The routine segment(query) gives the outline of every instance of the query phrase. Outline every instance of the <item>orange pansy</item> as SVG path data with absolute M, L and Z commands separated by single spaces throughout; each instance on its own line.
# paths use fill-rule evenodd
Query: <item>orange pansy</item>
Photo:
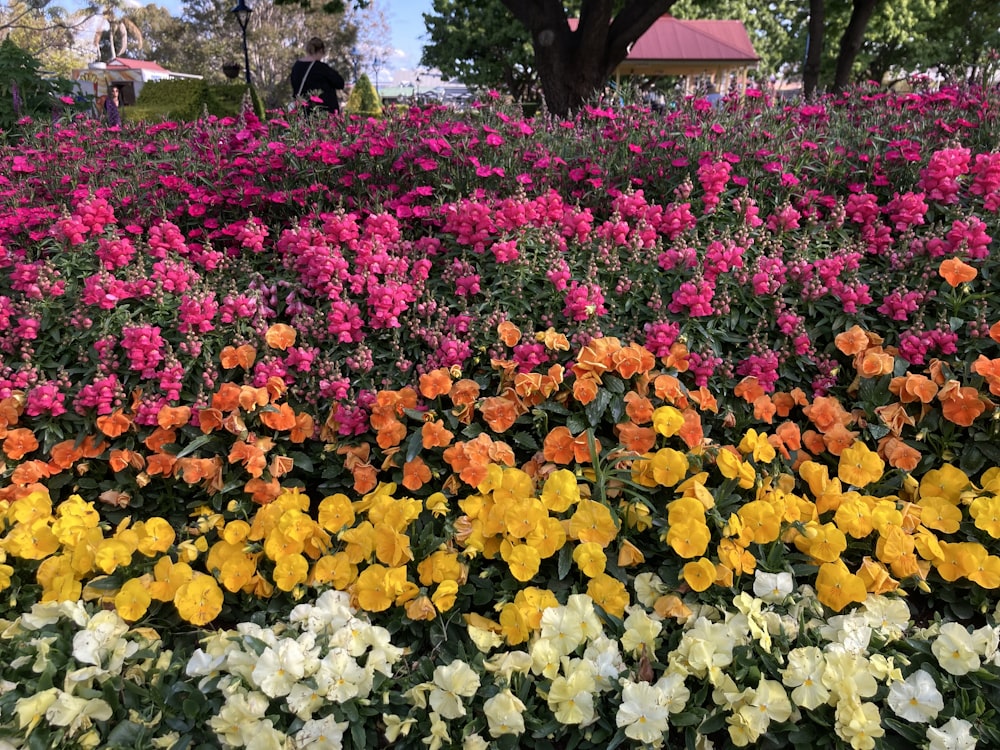
M 237 367 L 241 367 L 245 370 L 249 370 L 252 366 L 256 357 L 256 349 L 248 343 L 237 347 L 231 346 L 224 347 L 220 355 L 220 359 L 223 369 L 229 370 Z
M 26 428 L 16 428 L 7 432 L 7 435 L 2 444 L 4 453 L 12 460 L 20 460 L 27 454 L 37 449 L 39 444 L 32 431 Z
M 634 391 L 629 391 L 624 398 L 626 415 L 636 424 L 645 424 L 651 421 L 653 412 L 653 406 L 651 401 L 647 398 L 638 394 Z
M 287 324 L 279 323 L 269 327 L 265 334 L 265 341 L 270 347 L 284 351 L 294 344 L 296 340 L 296 333 L 294 329 Z
M 52 472 L 47 462 L 39 460 L 30 460 L 22 463 L 15 468 L 10 477 L 10 482 L 15 485 L 28 485 L 51 476 Z
M 266 505 L 278 497 L 282 490 L 278 480 L 273 478 L 268 480 L 257 478 L 253 478 L 244 485 L 244 491 L 251 496 L 251 500 L 255 503 L 262 505 Z
M 146 467 L 146 473 L 152 476 L 161 476 L 168 477 L 172 475 L 177 458 L 169 454 L 156 452 L 150 455 L 147 460 Z
M 256 478 L 261 476 L 266 466 L 266 459 L 264 451 L 256 445 L 248 443 L 244 441 L 236 441 L 229 453 L 228 458 L 229 463 L 242 463 L 250 475 Z
M 655 446 L 657 434 L 652 428 L 639 426 L 632 422 L 627 422 L 616 425 L 620 444 L 628 451 L 640 454 L 648 453 Z
M 240 386 L 234 383 L 224 383 L 219 388 L 217 392 L 213 394 L 211 404 L 212 408 L 224 412 L 231 412 L 239 407 L 240 393 Z
M 497 330 L 500 339 L 506 346 L 511 347 L 515 346 L 521 339 L 521 331 L 512 323 L 508 321 L 503 321 L 498 325 Z
M 433 422 L 425 422 L 421 428 L 421 432 L 422 444 L 424 448 L 445 447 L 451 444 L 454 437 L 453 433 L 445 428 L 443 420 L 437 420 Z
M 504 432 L 512 426 L 523 411 L 520 405 L 516 400 L 498 396 L 485 398 L 480 405 L 480 411 L 484 419 L 493 431 L 499 433 Z
M 598 377 L 589 373 L 583 373 L 574 380 L 573 387 L 573 396 L 581 405 L 586 405 L 592 402 L 597 396 L 600 383 Z
M 947 398 L 943 397 L 945 393 L 943 389 L 939 395 L 942 405 L 942 413 L 945 418 L 955 424 L 968 427 L 986 410 L 988 401 L 981 397 L 978 390 L 970 386 L 966 386 L 950 390 Z
M 132 418 L 124 413 L 121 409 L 117 409 L 109 415 L 104 415 L 97 418 L 97 425 L 99 430 L 108 437 L 115 438 L 125 433 L 132 426 Z
M 685 344 L 676 341 L 670 348 L 668 355 L 660 359 L 665 367 L 674 369 L 678 372 L 686 372 L 690 367 L 689 352 Z
M 261 412 L 260 417 L 262 423 L 273 430 L 281 432 L 290 430 L 296 426 L 296 416 L 294 411 L 290 405 L 282 403 L 276 408 L 273 406 Z
M 682 412 L 684 422 L 677 434 L 684 442 L 687 447 L 692 449 L 701 445 L 704 439 L 704 432 L 700 414 L 692 408 L 685 408 Z
M 151 451 L 156 452 L 161 451 L 164 445 L 171 444 L 176 441 L 176 431 L 172 429 L 156 428 L 144 441 L 144 445 Z
M 820 432 L 826 432 L 833 429 L 835 425 L 846 426 L 850 421 L 850 414 L 844 410 L 837 398 L 820 396 L 816 398 L 808 405 L 803 408 L 803 412 Z
M 417 491 L 427 482 L 432 478 L 430 469 L 419 455 L 403 465 L 403 474 L 402 485 L 412 491 Z
M 748 403 L 754 403 L 757 399 L 765 394 L 765 390 L 761 387 L 757 378 L 753 376 L 746 376 L 734 387 L 734 395 L 743 399 Z
M 870 346 L 870 342 L 867 334 L 858 324 L 849 329 L 839 334 L 835 338 L 835 344 L 838 350 L 846 355 L 853 356 L 862 352 Z
M 163 405 L 157 414 L 157 423 L 161 428 L 166 429 L 183 426 L 189 422 L 191 415 L 191 408 L 187 406 L 174 407 Z
M 978 270 L 956 257 L 952 257 L 942 261 L 939 267 L 939 274 L 951 287 L 956 287 L 963 283 L 971 281 L 977 277 Z
M 688 397 L 703 411 L 709 411 L 716 414 L 718 413 L 718 402 L 714 395 L 705 386 L 701 386 L 698 390 L 689 392 Z
M 300 444 L 313 437 L 316 430 L 315 425 L 315 421 L 311 415 L 307 413 L 300 413 L 295 416 L 295 423 L 290 432 L 289 438 L 292 443 Z
M 424 398 L 433 399 L 450 393 L 453 382 L 448 368 L 439 368 L 419 376 L 419 389 L 420 393 Z
M 223 427 L 223 412 L 218 409 L 211 408 L 200 409 L 197 413 L 198 425 L 203 434 L 208 434 Z
M 139 472 L 145 468 L 145 460 L 141 454 L 130 450 L 118 449 L 114 449 L 110 452 L 109 463 L 113 471 L 119 472 L 130 466 Z

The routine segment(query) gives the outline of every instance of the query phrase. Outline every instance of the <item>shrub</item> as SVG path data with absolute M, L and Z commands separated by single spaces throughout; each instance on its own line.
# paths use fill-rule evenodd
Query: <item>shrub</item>
M 344 108 L 346 113 L 367 116 L 379 117 L 383 114 L 383 109 L 380 96 L 372 83 L 366 74 L 362 74 L 357 81 L 352 89 L 347 102 Z

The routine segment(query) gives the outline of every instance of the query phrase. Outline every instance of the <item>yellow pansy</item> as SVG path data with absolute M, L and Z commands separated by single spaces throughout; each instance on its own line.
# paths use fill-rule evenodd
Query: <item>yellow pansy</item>
M 859 576 L 852 574 L 843 562 L 838 560 L 837 562 L 825 563 L 820 566 L 815 583 L 818 600 L 835 612 L 841 612 L 848 604 L 864 602 L 867 597 L 867 590 L 864 582 Z
M 439 612 L 444 612 L 448 611 L 454 607 L 458 591 L 458 583 L 453 580 L 447 580 L 440 583 L 431 598 L 433 604 Z
M 619 547 L 617 562 L 618 566 L 624 568 L 630 567 L 641 564 L 645 562 L 645 557 L 639 548 L 631 542 L 627 540 L 622 540 Z
M 682 578 L 693 591 L 700 592 L 705 591 L 716 581 L 717 573 L 715 564 L 707 558 L 702 558 L 698 560 L 689 562 L 682 568 Z
M 813 522 L 805 526 L 805 532 L 796 536 L 794 542 L 797 548 L 819 562 L 830 563 L 840 560 L 840 555 L 847 549 L 846 535 L 833 523 L 827 523 L 821 524 Z
M 159 559 L 154 567 L 154 579 L 149 586 L 150 595 L 153 599 L 164 602 L 172 601 L 179 587 L 193 578 L 194 573 L 189 565 L 183 562 L 174 563 L 169 557 L 165 556 Z
M 939 468 L 928 471 L 920 480 L 919 489 L 920 497 L 931 496 L 941 496 L 954 503 L 958 503 L 964 490 L 968 489 L 971 484 L 969 477 L 960 469 L 949 464 L 945 464 Z
M 329 584 L 338 590 L 346 590 L 350 584 L 356 580 L 358 573 L 357 566 L 353 565 L 345 552 L 341 551 L 334 554 L 321 557 L 313 566 L 310 576 L 309 583 L 313 585 L 322 585 Z
M 449 511 L 449 504 L 448 499 L 443 492 L 436 492 L 425 499 L 424 504 L 426 509 L 431 512 L 434 517 L 442 517 L 447 515 Z
M 374 526 L 368 521 L 364 521 L 354 527 L 340 532 L 339 539 L 346 545 L 344 550 L 348 555 L 351 563 L 358 564 L 369 560 L 374 554 L 375 539 Z
M 623 583 L 607 574 L 603 573 L 590 579 L 586 592 L 596 605 L 600 606 L 604 611 L 613 616 L 622 618 L 626 608 L 630 602 L 629 594 Z
M 530 636 L 531 629 L 520 607 L 513 603 L 507 603 L 501 608 L 499 620 L 506 643 L 511 646 L 526 642 Z
M 1000 587 L 1000 556 L 992 555 L 988 555 L 978 560 L 978 566 L 975 570 L 968 574 L 968 578 L 983 588 L 992 590 Z
M 429 586 L 433 583 L 439 583 L 446 580 L 452 580 L 457 581 L 465 578 L 465 570 L 459 559 L 458 553 L 444 549 L 439 549 L 420 562 L 417 567 L 419 580 L 422 585 Z
M 126 544 L 117 538 L 104 539 L 98 546 L 95 555 L 95 562 L 98 568 L 108 575 L 113 572 L 120 566 L 126 566 L 130 564 L 132 559 L 132 552 Z
M 534 491 L 533 482 L 529 474 L 519 469 L 504 467 L 502 471 L 500 484 L 493 489 L 493 495 L 495 500 L 500 503 L 505 503 L 531 497 Z
M 529 586 L 518 592 L 515 596 L 514 603 L 522 613 L 530 628 L 537 630 L 540 626 L 542 614 L 545 609 L 558 606 L 559 603 L 554 593 L 549 590 Z
M 845 483 L 858 487 L 863 487 L 880 479 L 883 475 L 885 464 L 882 458 L 872 451 L 862 441 L 855 441 L 852 445 L 842 451 L 840 457 L 838 467 L 838 478 Z
M 318 523 L 327 531 L 334 534 L 351 525 L 355 519 L 355 513 L 350 499 L 342 493 L 337 493 L 326 497 L 320 502 L 318 510 Z
M 570 536 L 585 542 L 595 542 L 603 547 L 608 545 L 617 535 L 617 525 L 608 507 L 598 502 L 590 500 L 581 500 L 570 520 Z
M 410 547 L 410 539 L 408 535 L 401 533 L 391 526 L 383 523 L 377 523 L 374 528 L 375 556 L 382 563 L 391 567 L 397 567 L 405 564 L 413 559 Z
M 752 455 L 755 462 L 762 463 L 770 463 L 776 458 L 776 452 L 774 448 L 768 441 L 766 433 L 758 433 L 753 429 L 749 429 L 744 436 L 738 446 L 739 450 L 745 455 Z
M 779 536 L 781 525 L 781 516 L 770 502 L 763 500 L 754 500 L 742 506 L 737 512 L 744 529 L 748 531 L 752 542 L 760 544 L 766 544 L 776 540 Z
M 657 485 L 665 487 L 673 487 L 682 481 L 685 477 L 689 467 L 688 457 L 680 451 L 669 448 L 664 448 L 652 455 L 650 470 L 653 478 Z
M 374 564 L 360 572 L 354 586 L 356 598 L 359 606 L 369 612 L 377 612 L 387 610 L 392 604 L 395 594 L 390 594 L 387 590 L 386 574 L 388 570 L 384 565 Z
M 146 521 L 137 523 L 135 529 L 138 536 L 137 550 L 147 557 L 153 557 L 168 550 L 173 544 L 176 537 L 176 533 L 170 523 L 161 517 L 153 517 Z
M 523 497 L 504 502 L 504 521 L 505 533 L 515 538 L 522 539 L 528 536 L 542 519 L 548 517 L 548 512 L 541 500 L 533 497 Z
M 703 518 L 689 517 L 674 523 L 670 524 L 665 539 L 666 543 L 682 558 L 689 559 L 703 555 L 711 540 L 711 533 Z
M 870 497 L 862 496 L 857 493 L 845 493 L 844 499 L 838 507 L 834 516 L 834 523 L 846 534 L 856 539 L 861 539 L 871 534 L 874 529 L 871 513 Z
M 542 560 L 550 557 L 563 547 L 567 538 L 566 531 L 563 524 L 557 519 L 547 515 L 538 523 L 530 534 L 524 539 L 525 543 L 537 550 Z
M 517 580 L 523 582 L 531 580 L 539 570 L 541 558 L 537 550 L 526 544 L 511 545 L 506 542 L 501 549 L 501 554 L 508 565 L 512 576 Z
M 7 551 L 13 556 L 28 560 L 41 560 L 56 552 L 61 544 L 49 525 L 50 517 L 39 517 L 16 523 L 8 533 L 4 541 Z
M 276 564 L 272 576 L 274 582 L 278 589 L 289 592 L 307 580 L 309 569 L 308 561 L 302 555 L 295 554 L 282 557 Z
M 682 412 L 676 408 L 671 406 L 661 406 L 654 410 L 652 416 L 653 429 L 659 434 L 666 437 L 671 437 L 678 434 L 684 425 L 684 416 Z
M 955 504 L 940 496 L 926 496 L 921 498 L 917 504 L 921 509 L 920 520 L 924 527 L 948 534 L 954 533 L 958 531 L 963 517 L 961 509 Z
M 940 545 L 942 552 L 942 558 L 933 562 L 938 572 L 945 581 L 952 582 L 965 577 L 980 569 L 981 564 L 987 557 L 987 551 L 981 544 L 973 542 L 965 542 L 951 543 L 942 541 Z
M 203 574 L 195 573 L 192 579 L 178 588 L 173 600 L 179 615 L 186 621 L 197 626 L 203 626 L 215 619 L 221 611 L 224 598 L 223 592 L 213 577 Z
M 586 542 L 576 546 L 573 552 L 573 559 L 577 566 L 583 574 L 589 578 L 592 578 L 604 572 L 607 562 L 607 558 L 602 547 L 594 542 Z
M 152 600 L 144 581 L 135 578 L 127 580 L 114 598 L 114 606 L 120 617 L 129 622 L 134 622 L 140 619 L 147 611 Z
M 576 477 L 569 469 L 558 469 L 550 474 L 544 483 L 541 494 L 541 501 L 550 512 L 557 513 L 565 511 L 580 500 L 580 492 Z
M 249 523 L 243 520 L 233 520 L 226 524 L 221 533 L 221 537 L 227 542 L 234 545 L 243 544 L 248 537 L 251 528 Z
M 49 520 L 52 515 L 52 503 L 46 491 L 33 491 L 13 501 L 7 510 L 7 518 L 18 523 L 28 523 L 38 520 Z
M 984 531 L 994 538 L 1000 538 L 1000 495 L 980 496 L 969 505 L 969 514 L 974 519 L 976 527 Z

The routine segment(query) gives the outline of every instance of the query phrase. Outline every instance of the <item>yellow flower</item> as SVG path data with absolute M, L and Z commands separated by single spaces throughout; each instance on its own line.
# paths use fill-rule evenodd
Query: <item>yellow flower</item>
M 665 487 L 673 487 L 683 480 L 689 467 L 688 457 L 680 451 L 668 448 L 664 448 L 653 454 L 650 460 L 651 465 L 649 469 L 656 484 Z
M 604 611 L 611 615 L 619 618 L 623 617 L 626 608 L 630 602 L 628 591 L 620 581 L 604 573 L 591 578 L 586 592 L 596 605 L 600 606 Z
M 273 571 L 272 578 L 276 586 L 282 591 L 289 592 L 307 580 L 309 572 L 309 563 L 301 554 L 294 554 L 285 556 L 278 560 Z
M 106 574 L 112 573 L 120 566 L 126 566 L 130 564 L 132 559 L 132 552 L 126 544 L 117 538 L 104 539 L 99 545 L 96 551 L 95 561 L 97 566 Z
M 619 567 L 625 568 L 640 565 L 645 562 L 645 557 L 641 551 L 633 544 L 627 540 L 623 540 L 620 544 L 617 560 Z
M 56 552 L 60 548 L 60 543 L 49 524 L 50 519 L 46 517 L 39 517 L 15 524 L 4 541 L 6 549 L 12 556 L 28 560 L 41 560 Z
M 342 551 L 334 554 L 321 557 L 313 566 L 310 576 L 309 583 L 313 585 L 331 584 L 337 590 L 344 591 L 357 578 L 358 572 L 357 567 L 351 563 L 347 554 Z
M 819 601 L 835 612 L 839 612 L 850 603 L 861 603 L 867 598 L 867 590 L 864 582 L 859 576 L 852 574 L 843 562 L 838 560 L 837 562 L 825 563 L 820 566 L 815 585 Z
M 958 531 L 962 520 L 962 512 L 959 507 L 943 497 L 937 496 L 927 496 L 921 498 L 917 504 L 921 509 L 920 520 L 924 527 L 950 534 Z
M 550 512 L 558 513 L 566 510 L 580 500 L 580 491 L 575 475 L 568 469 L 558 469 L 548 476 L 542 488 L 541 501 Z
M 501 550 L 508 549 L 506 553 L 502 552 L 503 558 L 508 564 L 512 576 L 519 581 L 524 582 L 531 580 L 539 570 L 541 558 L 537 550 L 526 544 L 511 545 L 505 542 Z
M 139 537 L 137 549 L 144 555 L 148 557 L 153 557 L 168 550 L 174 542 L 176 535 L 172 525 L 161 517 L 154 517 L 144 522 L 137 523 L 135 529 Z
M 168 555 L 159 559 L 154 567 L 154 580 L 149 587 L 150 596 L 157 601 L 168 602 L 173 600 L 180 586 L 190 581 L 194 574 L 191 568 L 187 563 L 181 562 L 174 563 Z
M 126 581 L 115 597 L 114 602 L 115 608 L 121 618 L 129 622 L 134 622 L 140 619 L 147 611 L 152 600 L 144 581 L 134 578 Z
M 547 509 L 540 499 L 532 497 L 512 499 L 504 504 L 504 521 L 505 531 L 508 535 L 520 539 L 526 538 L 544 518 L 548 517 Z M 494 492 L 494 497 L 498 496 Z
M 684 425 L 684 417 L 682 412 L 674 407 L 670 406 L 661 406 L 654 410 L 652 416 L 653 428 L 657 433 L 666 437 L 671 437 L 678 434 Z
M 7 518 L 18 523 L 28 523 L 38 520 L 49 520 L 52 515 L 52 503 L 46 491 L 34 491 L 13 501 L 7 511 Z
M 945 581 L 952 582 L 962 578 L 966 578 L 975 571 L 979 570 L 982 563 L 987 557 L 987 551 L 981 544 L 974 542 L 966 542 L 952 543 L 941 541 L 940 545 L 943 555 L 942 559 L 933 561 L 938 572 Z
M 856 539 L 861 539 L 871 534 L 874 528 L 871 513 L 870 498 L 854 493 L 845 494 L 844 499 L 838 507 L 834 516 L 834 523 L 845 533 Z
M 456 601 L 458 590 L 458 583 L 453 580 L 447 580 L 440 583 L 431 598 L 434 605 L 439 612 L 444 612 L 448 611 L 454 607 Z
M 355 527 L 342 531 L 339 536 L 340 541 L 345 543 L 345 550 L 352 564 L 359 564 L 369 560 L 374 553 L 375 541 L 374 526 L 368 521 L 363 521 Z
M 436 492 L 429 496 L 424 502 L 426 509 L 430 511 L 435 517 L 442 517 L 448 514 L 449 510 L 449 505 L 447 497 L 441 492 Z
M 1000 588 L 1000 556 L 992 555 L 989 555 L 979 560 L 977 569 L 968 574 L 968 578 L 983 588 L 990 590 Z
M 502 633 L 508 645 L 517 645 L 528 641 L 531 633 L 530 627 L 520 607 L 513 603 L 507 603 L 501 608 L 499 617 Z
M 563 547 L 567 538 L 566 531 L 563 524 L 557 519 L 547 515 L 536 525 L 534 529 L 525 539 L 525 543 L 534 548 L 542 559 L 550 557 Z
M 573 551 L 573 559 L 579 568 L 588 578 L 592 578 L 604 572 L 607 562 L 607 558 L 601 546 L 592 542 L 586 542 L 577 546 Z
M 984 531 L 994 538 L 1000 538 L 1000 496 L 996 495 L 977 497 L 969 506 L 969 514 L 975 521 L 975 526 Z
M 838 478 L 845 483 L 858 487 L 863 487 L 881 478 L 885 467 L 883 459 L 876 453 L 872 451 L 861 441 L 855 441 L 851 446 L 843 450 L 840 456 L 838 468 Z
M 386 574 L 388 570 L 385 566 L 378 564 L 373 564 L 360 573 L 355 583 L 355 591 L 358 603 L 361 608 L 369 612 L 377 612 L 387 610 L 392 603 L 395 596 L 387 590 Z
M 607 506 L 593 500 L 581 500 L 578 504 L 576 510 L 570 520 L 570 536 L 585 542 L 594 542 L 605 548 L 617 535 L 617 526 L 615 520 Z
M 941 496 L 956 504 L 960 501 L 961 493 L 971 485 L 969 478 L 963 471 L 949 464 L 945 464 L 938 469 L 933 469 L 924 474 L 920 482 L 919 489 L 920 496 Z
M 670 525 L 666 536 L 666 543 L 681 557 L 688 559 L 703 555 L 706 550 L 711 539 L 711 533 L 703 518 L 691 517 Z
M 717 575 L 715 564 L 708 558 L 702 558 L 696 561 L 687 562 L 682 570 L 682 577 L 691 589 L 697 592 L 701 592 L 707 589 L 715 582 Z
M 832 563 L 838 561 L 842 552 L 846 551 L 847 545 L 846 537 L 843 532 L 832 523 L 818 524 L 820 523 L 811 522 L 805 526 L 805 532 L 796 536 L 794 541 L 797 548 L 817 561 L 825 563 Z
M 751 454 L 755 462 L 762 463 L 769 463 L 774 460 L 776 456 L 776 452 L 774 448 L 768 441 L 766 433 L 759 434 L 753 429 L 749 429 L 741 441 L 738 447 L 741 452 L 745 455 Z
M 493 493 L 494 499 L 500 503 L 504 503 L 531 497 L 534 489 L 531 477 L 525 472 L 519 469 L 506 467 L 502 469 L 501 482 L 499 486 L 494 488 Z
M 213 577 L 199 573 L 195 573 L 192 579 L 178 588 L 173 600 L 179 615 L 186 621 L 197 626 L 207 625 L 221 612 L 224 598 L 223 592 Z
M 776 540 L 779 536 L 781 524 L 781 516 L 772 504 L 763 500 L 754 500 L 742 506 L 737 512 L 738 517 L 742 524 L 745 531 L 749 532 L 752 543 L 766 544 Z
M 350 499 L 342 493 L 338 493 L 326 497 L 321 501 L 318 511 L 318 523 L 327 531 L 334 534 L 354 523 L 355 513 Z
M 554 593 L 549 590 L 529 586 L 519 591 L 515 596 L 514 602 L 524 617 L 529 627 L 533 629 L 539 629 L 541 621 L 542 614 L 546 609 L 559 606 L 558 601 Z
M 429 621 L 436 618 L 437 612 L 432 601 L 428 596 L 424 595 L 407 602 L 404 608 L 408 618 L 415 621 Z
M 410 539 L 408 535 L 399 532 L 391 526 L 383 523 L 377 523 L 374 528 L 375 548 L 376 558 L 385 565 L 392 567 L 403 565 L 412 560 L 413 556 L 410 547 Z
M 242 544 L 247 540 L 251 528 L 249 523 L 243 520 L 233 520 L 226 524 L 221 533 L 221 538 L 230 544 L 236 545 Z

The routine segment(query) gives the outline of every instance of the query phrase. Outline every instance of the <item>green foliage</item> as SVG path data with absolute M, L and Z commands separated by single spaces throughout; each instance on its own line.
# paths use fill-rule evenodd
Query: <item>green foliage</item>
M 18 121 L 25 117 L 40 119 L 51 118 L 67 106 L 57 100 L 58 95 L 70 91 L 72 84 L 66 79 L 44 77 L 37 59 L 6 38 L 0 45 L 0 129 L 6 132 L 16 131 Z
M 366 74 L 362 74 L 353 88 L 345 106 L 345 113 L 377 117 L 382 115 L 383 111 L 380 97 L 374 86 Z
M 149 82 L 143 86 L 137 105 L 123 109 L 123 118 L 129 121 L 150 121 L 169 120 L 194 121 L 206 114 L 221 117 L 238 115 L 242 110 L 247 93 L 247 85 L 234 83 L 211 84 L 195 79 L 184 79 Z M 264 108 L 259 96 L 251 89 L 250 94 L 253 108 L 258 117 L 264 117 Z

